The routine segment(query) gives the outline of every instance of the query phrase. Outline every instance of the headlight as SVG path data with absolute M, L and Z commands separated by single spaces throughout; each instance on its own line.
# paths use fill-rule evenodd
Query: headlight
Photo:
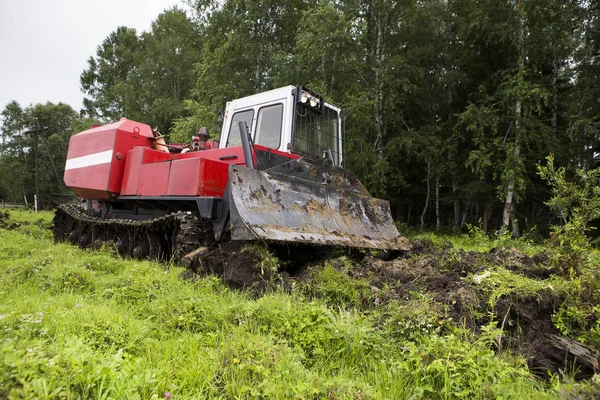
M 297 86 L 295 94 L 297 103 L 298 105 L 303 106 L 303 108 L 319 114 L 323 112 L 323 108 L 325 103 L 323 97 L 302 86 Z
M 302 92 L 300 98 L 300 102 L 303 103 L 307 103 L 308 99 L 309 101 L 310 95 L 306 92 Z

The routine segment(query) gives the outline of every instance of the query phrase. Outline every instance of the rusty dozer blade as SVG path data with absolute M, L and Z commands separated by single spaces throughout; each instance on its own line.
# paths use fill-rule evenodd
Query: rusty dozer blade
M 263 171 L 231 165 L 229 172 L 230 194 L 230 224 L 232 240 L 259 240 L 345 247 L 367 248 L 389 250 L 410 250 L 408 239 L 401 237 L 393 221 L 388 201 L 371 197 L 353 173 L 340 168 L 301 158 L 287 162 L 276 167 Z

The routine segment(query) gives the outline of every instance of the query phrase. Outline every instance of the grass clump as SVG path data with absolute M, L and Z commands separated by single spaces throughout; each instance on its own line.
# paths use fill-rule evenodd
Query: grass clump
M 500 297 L 515 294 L 522 298 L 540 296 L 541 294 L 548 293 L 557 298 L 565 298 L 571 291 L 571 283 L 563 278 L 554 276 L 546 280 L 533 279 L 513 272 L 501 267 L 494 267 L 477 274 L 470 276 L 470 280 L 489 295 L 489 302 L 492 307 L 497 302 Z
M 310 279 L 300 283 L 302 293 L 311 298 L 318 298 L 323 300 L 333 307 L 346 308 L 365 306 L 373 302 L 375 297 L 367 280 L 353 277 L 350 274 L 354 266 L 348 258 L 344 257 L 341 257 L 324 262 L 322 266 L 318 266 L 308 272 Z
M 398 301 L 390 301 L 384 304 L 373 312 L 373 318 L 375 322 L 376 329 L 380 329 L 388 335 L 400 342 L 407 341 L 416 341 L 425 336 L 432 334 L 440 334 L 449 328 L 450 319 L 447 314 L 447 307 L 435 301 L 432 293 L 413 292 L 412 297 L 406 300 Z

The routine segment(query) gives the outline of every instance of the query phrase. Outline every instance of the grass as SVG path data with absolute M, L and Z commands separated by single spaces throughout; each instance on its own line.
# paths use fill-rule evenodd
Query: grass
M 502 234 L 498 232 L 491 232 L 486 235 L 480 227 L 468 225 L 468 233 L 454 235 L 442 233 L 423 231 L 403 225 L 398 227 L 401 233 L 412 241 L 420 241 L 429 243 L 438 248 L 453 247 L 464 251 L 487 252 L 495 248 L 512 247 L 522 251 L 529 256 L 533 256 L 538 253 L 545 251 L 546 248 L 542 240 L 532 235 L 525 234 L 522 238 L 516 240 L 511 237 L 511 233 Z
M 559 392 L 531 375 L 523 359 L 504 354 L 498 357 L 492 350 L 491 337 L 473 335 L 458 328 L 425 329 L 433 320 L 431 297 L 415 297 L 410 308 L 397 307 L 383 312 L 375 305 L 363 308 L 367 289 L 363 281 L 354 285 L 326 264 L 312 289 L 298 288 L 286 293 L 277 289 L 256 299 L 241 291 L 232 291 L 214 276 L 192 281 L 180 280 L 181 268 L 171 265 L 120 259 L 108 251 L 89 252 L 66 244 L 53 244 L 49 230 L 52 214 L 10 211 L 10 219 L 19 223 L 13 230 L 0 229 L 0 399 L 157 399 L 169 392 L 174 399 L 216 398 L 229 399 L 286 399 L 519 398 L 558 398 Z

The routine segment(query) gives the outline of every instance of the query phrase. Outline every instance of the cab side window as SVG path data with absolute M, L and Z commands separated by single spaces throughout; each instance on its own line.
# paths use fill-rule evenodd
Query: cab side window
M 255 143 L 271 148 L 276 149 L 280 147 L 282 127 L 283 109 L 283 104 L 274 104 L 276 105 L 267 106 L 260 109 L 258 114 L 257 131 L 254 139 Z
M 233 115 L 231 125 L 229 130 L 227 142 L 226 147 L 239 146 L 241 145 L 241 139 L 239 129 L 239 121 L 245 121 L 249 131 L 251 131 L 254 113 L 253 109 L 237 112 Z

